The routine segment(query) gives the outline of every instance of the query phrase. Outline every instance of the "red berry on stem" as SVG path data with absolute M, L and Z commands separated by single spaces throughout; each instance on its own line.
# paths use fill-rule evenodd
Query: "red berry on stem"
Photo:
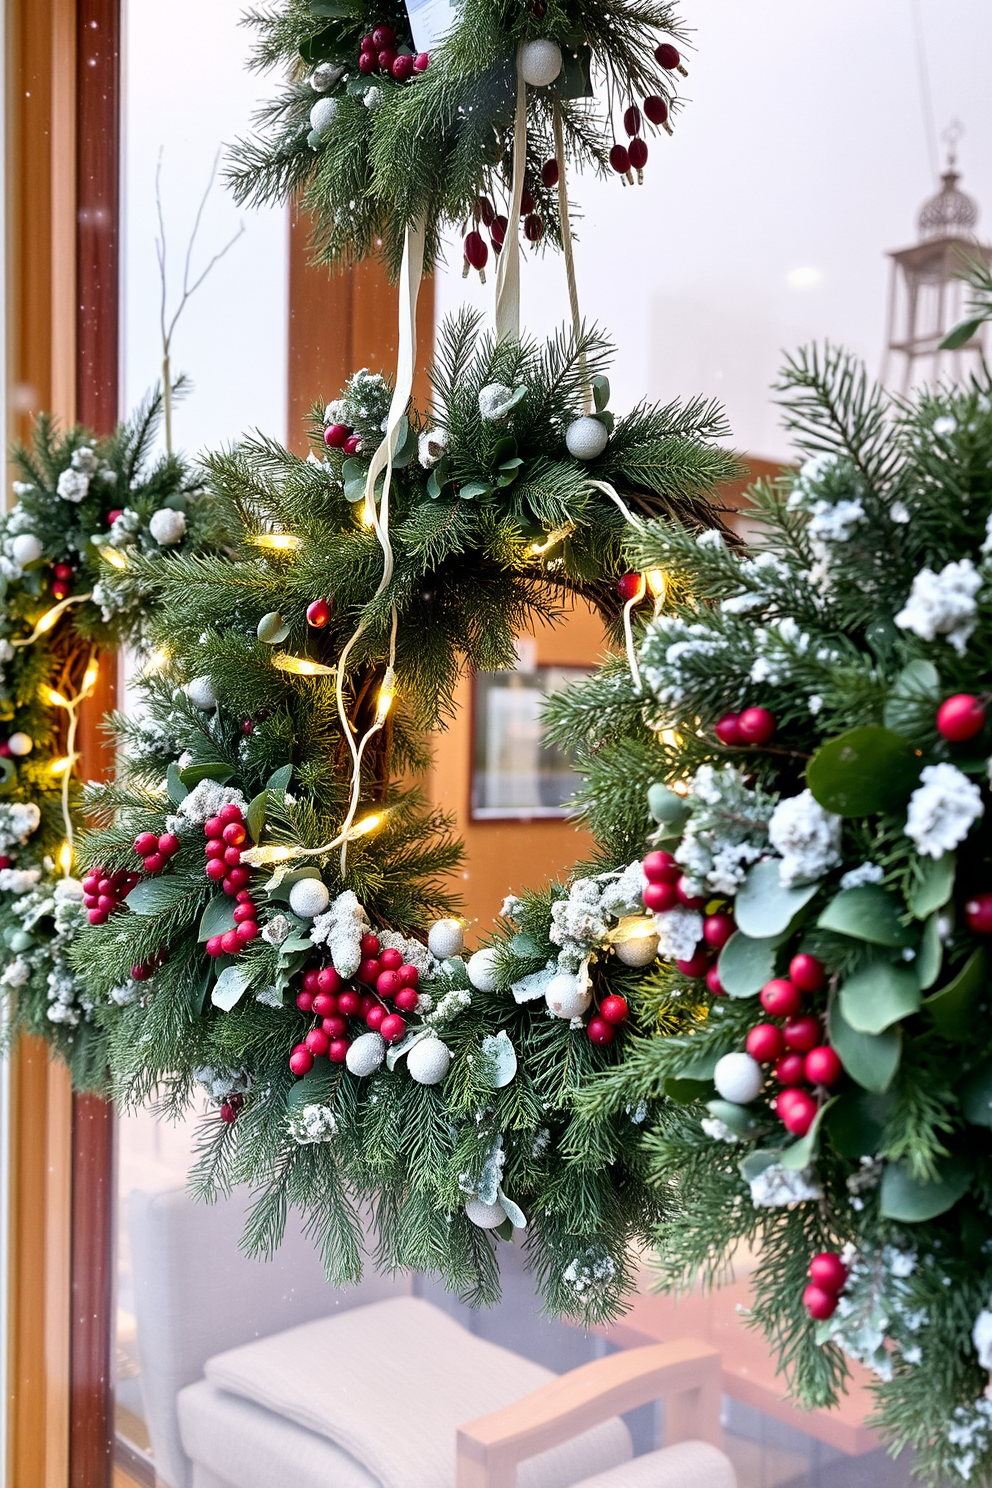
M 244 719 L 241 726 L 242 734 L 246 737 L 250 736 L 254 730 L 254 721 L 250 718 Z
M 240 864 L 241 858 L 241 849 L 230 847 L 224 850 L 223 861 L 228 868 L 236 867 Z
M 351 434 L 346 440 L 343 447 L 345 454 L 352 455 L 359 453 L 362 447 L 362 441 L 359 435 Z
M 384 971 L 398 971 L 403 963 L 402 953 L 394 948 L 386 948 L 381 951 L 378 957 L 380 964 Z
M 382 970 L 381 963 L 374 957 L 368 957 L 362 961 L 358 971 L 358 979 L 371 987 L 375 985 Z
M 257 923 L 252 920 L 247 920 L 242 922 L 238 925 L 235 933 L 240 944 L 244 945 L 249 943 L 259 936 L 259 928 Z
M 657 95 L 652 95 L 644 99 L 643 111 L 651 123 L 655 125 L 664 125 L 667 120 L 669 112 L 667 102 L 661 97 Z
M 842 1290 L 848 1279 L 848 1268 L 843 1262 L 840 1255 L 835 1252 L 823 1252 L 815 1256 L 810 1263 L 808 1274 L 812 1283 L 824 1291 L 836 1294 Z
M 167 860 L 165 856 L 159 852 L 155 852 L 144 859 L 144 869 L 147 874 L 152 875 L 161 871 L 166 865 Z
M 233 955 L 237 953 L 240 948 L 240 944 L 237 931 L 233 929 L 224 933 L 222 937 L 222 949 L 224 954 Z
M 94 907 L 89 909 L 87 913 L 88 923 L 91 925 L 99 925 L 105 923 L 108 918 L 108 912 L 98 907 Z
M 346 1038 L 338 1038 L 331 1041 L 328 1048 L 328 1057 L 331 1063 L 345 1063 L 348 1050 L 352 1041 Z
M 112 895 L 100 894 L 97 899 L 97 908 L 109 914 L 117 907 L 117 901 Z
M 376 957 L 380 950 L 380 942 L 378 937 L 371 933 L 367 933 L 361 937 L 360 948 L 361 954 L 363 958 Z
M 392 1000 L 403 987 L 395 970 L 383 970 L 377 979 L 376 984 L 376 990 L 381 997 Z
M 53 572 L 55 578 L 62 580 L 71 580 L 74 574 L 72 566 L 67 563 L 61 562 L 54 565 Z
M 360 47 L 362 51 L 372 51 L 376 49 L 376 46 L 373 33 L 368 33 L 362 37 Z
M 307 607 L 306 614 L 307 623 L 313 628 L 323 628 L 328 624 L 330 617 L 330 608 L 326 600 L 320 599 L 314 601 Z
M 158 839 L 154 833 L 146 831 L 139 834 L 134 841 L 134 849 L 136 854 L 143 858 L 150 855 L 158 850 Z
M 625 111 L 623 117 L 623 123 L 626 133 L 630 136 L 635 136 L 639 134 L 641 127 L 641 116 L 639 108 L 632 104 Z
M 744 709 L 738 716 L 738 728 L 745 743 L 757 746 L 766 744 L 774 735 L 777 725 L 774 714 L 766 708 L 757 706 Z
M 319 991 L 313 997 L 313 1012 L 320 1017 L 330 1016 L 338 1011 L 337 998 L 332 994 L 325 991 Z
M 255 920 L 256 916 L 256 909 L 254 905 L 249 902 L 237 903 L 233 912 L 233 918 L 236 925 L 241 923 Z M 304 986 L 308 985 L 305 977 L 304 982 Z M 308 990 L 316 990 L 315 986 Z
M 813 993 L 821 990 L 826 985 L 826 971 L 820 959 L 806 953 L 799 953 L 791 959 L 789 966 L 789 978 L 802 992 Z
M 360 1015 L 362 999 L 357 991 L 349 989 L 342 992 L 337 999 L 337 1011 L 342 1015 L 347 1017 Z
M 324 440 L 329 448 L 342 448 L 351 431 L 348 426 L 341 424 L 332 424 L 325 429 Z
M 600 1016 L 594 1016 L 590 1021 L 587 1027 L 587 1034 L 590 1041 L 597 1045 L 603 1046 L 611 1044 L 615 1037 L 615 1029 L 610 1023 Z
M 305 990 L 299 992 L 296 997 L 296 1005 L 299 1010 L 305 1013 L 311 1012 L 313 1005 L 313 994 Z
M 773 1017 L 789 1018 L 798 1013 L 801 1006 L 801 996 L 797 987 L 789 980 L 782 978 L 771 979 L 762 989 L 759 999 L 764 1010 Z
M 643 901 L 646 908 L 653 912 L 662 912 L 674 908 L 679 902 L 678 896 L 675 886 L 669 883 L 647 883 L 643 893 Z
M 617 586 L 621 599 L 626 603 L 640 600 L 646 592 L 646 584 L 642 573 L 631 571 L 624 574 L 618 579 Z
M 809 1284 L 803 1292 L 803 1303 L 812 1319 L 822 1321 L 829 1319 L 837 1308 L 837 1296 L 815 1285 Z
M 389 1043 L 397 1042 L 402 1039 L 406 1031 L 406 1024 L 404 1018 L 396 1013 L 391 1013 L 384 1016 L 379 1027 L 379 1031 L 384 1040 Z
M 158 852 L 167 858 L 173 856 L 180 850 L 181 844 L 179 837 L 173 833 L 165 833 L 158 839 L 157 846 Z
M 974 933 L 983 935 L 992 934 L 992 892 L 982 892 L 969 899 L 965 905 L 965 916 L 968 926 Z
M 377 1003 L 365 1012 L 365 1020 L 367 1027 L 373 1031 L 378 1031 L 387 1014 L 385 1008 L 380 1004 Z
M 237 1117 L 240 1107 L 233 1099 L 222 1102 L 219 1109 L 220 1118 L 222 1122 L 229 1125 L 234 1123 Z
M 642 867 L 646 877 L 650 883 L 664 883 L 674 885 L 682 875 L 681 867 L 670 853 L 660 850 L 655 850 L 647 854 L 643 861 Z
M 619 1026 L 628 1020 L 629 1008 L 625 998 L 617 994 L 612 994 L 605 997 L 600 1004 L 599 1016 L 609 1024 Z
M 55 580 L 51 586 L 52 597 L 57 601 L 61 601 L 67 598 L 71 592 L 71 587 L 69 583 L 61 580 Z
M 549 159 L 542 165 L 541 172 L 542 183 L 549 189 L 556 187 L 558 183 L 560 174 L 559 165 L 557 159 Z
M 533 193 L 525 187 L 521 194 L 520 216 L 524 217 L 533 212 L 535 204 Z
M 408 989 L 413 989 L 417 988 L 419 981 L 419 969 L 414 965 L 407 963 L 400 966 L 397 973 L 402 986 Z
M 305 1045 L 312 1054 L 319 1056 L 326 1054 L 329 1043 L 328 1037 L 321 1028 L 314 1028 L 306 1035 Z
M 478 197 L 478 214 L 485 226 L 488 227 L 493 223 L 496 214 L 494 206 L 488 197 L 483 195 Z
M 377 59 L 380 68 L 383 72 L 390 73 L 393 65 L 398 55 L 392 45 L 379 50 Z
M 304 1076 L 312 1070 L 314 1063 L 313 1055 L 305 1045 L 301 1044 L 295 1047 L 290 1057 L 289 1064 L 291 1071 L 298 1076 Z
M 226 849 L 222 839 L 216 838 L 207 842 L 204 849 L 205 857 L 208 861 L 215 859 L 223 859 Z
M 243 813 L 241 807 L 235 803 L 228 803 L 221 807 L 217 815 L 220 822 L 224 825 L 231 823 L 239 823 L 243 821 Z
M 364 51 L 359 56 L 358 64 L 360 72 L 366 75 L 370 75 L 378 71 L 378 60 L 376 52 Z
M 414 57 L 409 54 L 398 54 L 392 64 L 391 72 L 394 79 L 400 82 L 404 82 L 412 76 L 414 69 Z
M 726 995 L 725 990 L 719 976 L 718 964 L 714 963 L 707 972 L 705 978 L 706 986 L 713 996 L 722 996 Z
M 817 1104 L 813 1097 L 800 1090 L 792 1090 L 791 1099 L 784 1110 L 780 1106 L 778 1113 L 787 1130 L 799 1137 L 805 1136 L 817 1114 Z
M 778 1025 L 763 1023 L 755 1026 L 749 1031 L 746 1041 L 746 1051 L 760 1063 L 771 1063 L 781 1058 L 785 1049 L 784 1039 Z
M 229 846 L 240 847 L 247 840 L 247 833 L 243 824 L 239 822 L 229 822 L 224 827 L 222 833 L 222 841 Z
M 108 511 L 106 519 L 108 524 L 112 526 L 115 521 L 123 515 L 123 509 L 112 509 Z
M 628 174 L 630 169 L 630 162 L 628 150 L 624 145 L 617 143 L 612 147 L 609 157 L 610 164 L 614 171 L 622 175 Z
M 142 981 L 147 979 L 151 976 L 152 970 L 149 966 L 140 963 L 131 966 L 130 975 L 133 980 Z
M 249 869 L 239 866 L 229 868 L 225 882 L 231 885 L 230 889 L 225 890 L 233 896 L 239 891 L 245 888 L 250 879 Z
M 647 162 L 649 153 L 646 141 L 639 136 L 632 139 L 628 148 L 630 166 L 638 172 L 639 182 L 642 178 L 642 172 Z
M 805 1079 L 805 1061 L 803 1055 L 796 1053 L 784 1054 L 776 1063 L 773 1072 L 776 1079 L 784 1086 L 796 1086 L 802 1084 Z
M 502 214 L 497 214 L 490 228 L 490 236 L 494 247 L 497 251 L 501 247 L 505 240 L 506 233 L 508 229 L 508 218 Z
M 739 715 L 734 713 L 729 713 L 722 716 L 714 727 L 714 734 L 720 742 L 729 747 L 739 747 L 743 745 L 744 741 L 740 728 Z
M 729 940 L 736 930 L 736 924 L 731 914 L 723 912 L 707 915 L 703 924 L 703 939 L 707 946 L 714 950 L 720 950 Z
M 941 704 L 936 716 L 937 729 L 945 740 L 956 743 L 964 742 L 973 738 L 983 730 L 987 717 L 987 708 L 979 698 L 969 694 L 958 694 L 950 697 Z
M 474 229 L 465 236 L 463 244 L 464 255 L 469 265 L 477 270 L 482 271 L 488 262 L 489 250 L 479 230 Z
M 317 970 L 311 969 L 304 974 L 303 981 L 303 987 L 306 992 L 313 994 L 321 990 L 318 978 L 319 974 Z M 235 918 L 237 918 L 237 908 L 235 911 Z
M 673 70 L 679 67 L 680 55 L 676 47 L 669 43 L 661 43 L 655 50 L 655 58 L 664 70 Z
M 689 880 L 683 875 L 678 880 L 675 887 L 679 903 L 688 908 L 699 910 L 705 907 L 707 896 L 694 894 L 691 889 Z
M 223 828 L 225 824 L 218 815 L 207 820 L 204 825 L 204 834 L 206 838 L 212 840 L 221 839 Z
M 682 960 L 676 959 L 675 964 L 681 975 L 691 978 L 699 978 L 705 974 L 709 965 L 709 959 L 704 948 L 698 946 L 691 958 Z
M 422 72 L 426 70 L 429 64 L 429 53 L 423 52 L 417 54 L 414 58 L 413 68 L 415 72 Z
M 395 30 L 384 23 L 374 28 L 371 38 L 374 48 L 378 50 L 393 46 L 396 40 Z
M 807 1053 L 818 1045 L 822 1036 L 822 1029 L 818 1017 L 808 1014 L 788 1018 L 783 1029 L 783 1034 L 787 1048 L 803 1054 Z
M 835 1050 L 831 1046 L 821 1045 L 813 1048 L 806 1056 L 805 1065 L 806 1080 L 815 1085 L 831 1086 L 839 1080 L 843 1072 L 841 1061 Z
M 227 868 L 223 861 L 223 856 L 215 858 L 211 858 L 206 864 L 205 871 L 207 877 L 213 882 L 220 882 L 226 876 Z
M 395 997 L 395 1004 L 398 1011 L 403 1012 L 415 1012 L 419 1002 L 419 994 L 415 988 L 401 986 Z
M 544 221 L 536 212 L 527 215 L 524 222 L 524 234 L 527 241 L 536 242 L 540 240 L 544 232 Z
M 338 1013 L 322 1018 L 321 1028 L 331 1041 L 342 1037 L 347 1034 L 347 1020 Z

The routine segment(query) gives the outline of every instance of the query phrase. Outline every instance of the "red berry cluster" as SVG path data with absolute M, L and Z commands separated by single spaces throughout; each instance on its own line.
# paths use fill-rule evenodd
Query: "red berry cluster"
M 668 134 L 672 134 L 669 118 L 669 109 L 666 100 L 657 94 L 644 98 L 641 108 L 632 101 L 623 114 L 623 126 L 629 142 L 625 145 L 615 141 L 608 157 L 612 168 L 626 183 L 633 184 L 636 170 L 638 184 L 643 184 L 643 171 L 648 159 L 648 147 L 642 133 L 644 117 L 652 126 L 664 128 Z M 664 42 L 655 49 L 655 58 L 665 70 L 677 70 L 686 76 L 677 48 Z
M 628 1019 L 629 1009 L 626 999 L 620 994 L 609 994 L 601 1000 L 596 1011 L 587 1025 L 586 1032 L 591 1042 L 601 1046 L 610 1045 L 615 1037 L 617 1028 L 623 1025 Z
M 703 910 L 707 903 L 706 897 L 693 894 L 681 867 L 669 852 L 657 850 L 647 854 L 642 866 L 648 882 L 643 894 L 645 908 L 653 912 L 662 912 L 680 905 L 697 910 Z M 724 995 L 715 958 L 737 928 L 732 915 L 724 910 L 705 915 L 703 923 L 703 938 L 689 959 L 676 961 L 677 968 L 683 976 L 694 978 L 705 977 L 707 988 L 714 996 Z
M 352 427 L 342 424 L 331 424 L 326 427 L 324 433 L 325 444 L 330 448 L 338 448 L 348 455 L 354 455 L 361 452 L 362 444 L 360 437 L 355 434 Z
M 69 562 L 60 562 L 52 565 L 53 580 L 51 587 L 53 598 L 58 601 L 62 601 L 72 593 L 72 581 L 75 575 L 75 571 Z
M 132 965 L 130 973 L 132 979 L 138 981 L 148 980 L 154 973 L 168 958 L 168 948 L 162 948 L 145 962 Z
M 761 746 L 769 742 L 776 732 L 777 722 L 773 713 L 765 707 L 751 706 L 738 713 L 729 713 L 722 716 L 715 725 L 714 732 L 720 742 L 730 747 Z
M 137 855 L 142 858 L 145 871 L 150 875 L 160 872 L 166 865 L 167 861 L 180 850 L 180 839 L 174 833 L 168 832 L 158 836 L 154 832 L 147 831 L 140 834 L 134 841 L 134 849 Z
M 258 937 L 257 908 L 248 889 L 242 889 L 237 893 L 233 917 L 235 924 L 234 928 L 208 939 L 205 946 L 208 955 L 215 958 L 224 955 L 235 955 L 245 946 Z
M 83 902 L 88 914 L 88 920 L 91 925 L 103 924 L 131 891 L 140 881 L 140 874 L 124 870 L 108 873 L 101 867 L 93 867 L 82 882 L 84 896 Z
M 333 1063 L 344 1063 L 354 1035 L 349 1036 L 349 1020 L 361 1020 L 368 1030 L 377 1031 L 387 1043 L 399 1043 L 406 1031 L 406 1022 L 401 1013 L 413 1013 L 417 1008 L 419 972 L 416 966 L 404 962 L 400 952 L 392 948 L 382 949 L 377 935 L 366 933 L 361 942 L 362 959 L 356 979 L 367 990 L 361 991 L 347 984 L 332 966 L 310 969 L 304 974 L 302 986 L 295 1003 L 301 1012 L 314 1015 L 315 1023 L 302 1042 L 294 1047 L 289 1060 L 290 1070 L 300 1077 L 312 1069 L 315 1057 L 326 1055 Z
M 206 868 L 206 876 L 212 883 L 220 883 L 225 893 L 231 897 L 239 896 L 247 887 L 250 877 L 249 869 L 241 865 L 241 851 L 248 838 L 241 807 L 234 803 L 223 805 L 216 816 L 209 819 L 204 823 Z
M 508 215 L 497 213 L 491 199 L 481 195 L 476 202 L 474 210 L 474 226 L 466 235 L 463 242 L 463 278 L 474 267 L 485 283 L 485 268 L 488 262 L 489 249 L 479 229 L 480 222 L 488 231 L 494 254 L 498 256 L 503 246 L 509 225 Z M 524 224 L 524 236 L 528 241 L 536 243 L 543 237 L 545 226 L 543 218 L 536 212 L 533 192 L 525 186 L 522 193 L 520 211 Z M 558 163 L 550 159 L 541 169 L 542 180 L 549 188 L 558 182 Z
M 812 1258 L 808 1272 L 810 1280 L 803 1293 L 803 1302 L 811 1318 L 818 1320 L 830 1319 L 836 1309 L 839 1296 L 847 1282 L 849 1273 L 840 1256 L 835 1252 L 823 1252 Z
M 381 22 L 373 31 L 362 38 L 358 63 L 359 69 L 364 75 L 385 74 L 402 83 L 408 81 L 414 74 L 424 72 L 429 64 L 429 53 L 414 54 L 409 47 L 397 48 L 395 30 Z
M 772 1105 L 788 1131 L 801 1138 L 806 1134 L 817 1113 L 819 1103 L 804 1085 L 827 1087 L 834 1085 L 842 1074 L 841 1062 L 834 1048 L 822 1042 L 823 1032 L 819 1017 L 802 1013 L 802 994 L 820 992 L 826 984 L 826 970 L 817 957 L 799 952 L 790 962 L 788 978 L 774 978 L 763 986 L 759 999 L 765 1012 L 771 1017 L 783 1020 L 782 1024 L 763 1022 L 750 1029 L 746 1041 L 747 1052 L 759 1063 L 773 1065 L 773 1075 L 782 1088 Z
M 936 717 L 936 724 L 939 732 L 946 741 L 954 743 L 967 742 L 982 732 L 986 724 L 988 696 L 979 697 L 969 694 L 956 694 L 946 699 L 939 708 Z

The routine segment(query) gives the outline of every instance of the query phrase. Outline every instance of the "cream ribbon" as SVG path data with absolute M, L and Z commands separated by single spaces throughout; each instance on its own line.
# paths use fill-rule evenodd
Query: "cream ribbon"
M 526 166 L 527 115 L 526 86 L 521 69 L 521 52 L 519 48 L 516 62 L 517 90 L 514 126 L 511 195 L 509 219 L 497 269 L 495 285 L 495 325 L 497 340 L 520 339 L 520 216 Z

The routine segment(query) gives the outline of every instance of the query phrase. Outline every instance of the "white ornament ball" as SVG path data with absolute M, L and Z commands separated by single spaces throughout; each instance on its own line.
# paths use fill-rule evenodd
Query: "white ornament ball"
M 655 932 L 646 930 L 644 933 L 617 941 L 613 946 L 618 960 L 624 965 L 633 968 L 642 968 L 652 963 L 658 954 L 659 938 Z
M 369 1032 L 361 1035 L 352 1042 L 346 1053 L 346 1064 L 349 1071 L 360 1079 L 368 1076 L 381 1066 L 385 1057 L 385 1043 L 379 1032 Z
M 532 87 L 545 87 L 557 80 L 562 68 L 562 54 L 558 43 L 548 39 L 537 39 L 523 44 L 520 50 L 520 70 L 525 82 Z
M 184 512 L 165 507 L 156 511 L 151 517 L 149 523 L 150 534 L 160 546 L 171 546 L 181 541 L 186 531 L 186 518 Z
M 765 1077 L 762 1067 L 748 1054 L 744 1052 L 726 1054 L 718 1060 L 714 1073 L 714 1083 L 719 1094 L 722 1098 L 735 1104 L 746 1105 L 755 1099 L 761 1092 Z
M 470 1198 L 465 1205 L 465 1214 L 473 1224 L 482 1229 L 494 1229 L 503 1223 L 507 1216 L 499 1203 L 487 1204 L 476 1198 Z
M 481 992 L 490 993 L 497 991 L 497 985 L 495 973 L 497 952 L 492 946 L 475 951 L 467 963 L 467 975 L 472 986 Z
M 291 911 L 302 919 L 312 919 L 326 911 L 330 903 L 330 893 L 326 886 L 320 879 L 307 877 L 299 880 L 291 887 L 289 901 Z
M 206 676 L 200 676 L 187 683 L 185 689 L 187 696 L 194 706 L 203 711 L 209 711 L 217 706 L 217 699 L 211 679 Z
M 412 1079 L 423 1085 L 435 1085 L 441 1082 L 447 1074 L 451 1060 L 451 1052 L 441 1040 L 435 1037 L 430 1037 L 422 1040 L 410 1048 L 407 1058 L 408 1071 Z
M 21 567 L 26 566 L 40 559 L 43 553 L 43 547 L 37 536 L 33 533 L 25 532 L 17 535 L 12 539 L 11 546 L 12 557 Z
M 428 948 L 435 958 L 442 961 L 460 954 L 464 946 L 464 931 L 461 922 L 453 918 L 445 918 L 434 923 L 429 930 L 428 939 Z
M 552 978 L 545 991 L 545 1000 L 548 1008 L 554 1016 L 564 1020 L 570 1020 L 583 1016 L 591 1002 L 591 991 L 588 986 L 581 983 L 575 974 L 567 972 L 560 972 Z
M 599 420 L 591 416 L 583 416 L 571 423 L 566 431 L 566 445 L 570 454 L 575 458 L 585 461 L 592 461 L 604 452 L 610 435 L 605 425 Z
M 332 125 L 337 109 L 337 100 L 325 97 L 317 100 L 312 107 L 310 111 L 309 119 L 312 130 L 319 135 L 325 133 Z
M 23 732 L 16 732 L 8 738 L 7 743 L 11 753 L 16 756 L 26 756 L 33 750 L 34 742 L 30 736 Z

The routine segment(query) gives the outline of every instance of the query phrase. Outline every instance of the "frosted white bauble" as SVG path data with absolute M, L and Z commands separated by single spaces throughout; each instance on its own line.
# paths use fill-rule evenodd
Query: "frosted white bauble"
M 473 1224 L 482 1229 L 494 1229 L 503 1223 L 507 1216 L 499 1203 L 487 1204 L 476 1198 L 470 1198 L 465 1205 L 465 1214 Z
M 342 77 L 345 69 L 341 65 L 329 62 L 323 62 L 316 67 L 310 79 L 311 86 L 316 92 L 325 93 L 330 91 Z
M 435 1085 L 441 1082 L 447 1074 L 451 1060 L 451 1052 L 441 1040 L 435 1037 L 428 1037 L 411 1047 L 407 1056 L 407 1068 L 412 1079 L 423 1085 Z
M 291 911 L 302 919 L 312 919 L 326 911 L 330 903 L 330 893 L 326 886 L 320 879 L 307 877 L 299 880 L 291 887 L 289 901 Z
M 149 523 L 150 534 L 160 546 L 171 546 L 181 541 L 186 531 L 186 518 L 183 512 L 165 506 L 151 515 Z
M 548 39 L 537 39 L 524 43 L 521 47 L 519 57 L 521 74 L 528 85 L 535 87 L 545 87 L 557 80 L 562 68 L 562 54 L 558 43 Z
M 570 1020 L 582 1016 L 589 1007 L 591 1000 L 591 991 L 588 986 L 581 983 L 575 974 L 567 972 L 560 972 L 553 977 L 545 991 L 545 1000 L 548 1008 L 553 1015 L 564 1020 Z
M 200 676 L 187 683 L 185 690 L 188 697 L 195 707 L 203 711 L 209 711 L 217 706 L 217 699 L 211 679 L 206 676 Z
M 735 1104 L 746 1105 L 755 1099 L 760 1093 L 764 1083 L 765 1075 L 760 1065 L 747 1053 L 738 1052 L 725 1055 L 718 1060 L 714 1073 L 714 1083 L 719 1094 L 722 1098 Z
M 657 956 L 659 945 L 659 938 L 656 933 L 647 930 L 642 934 L 634 936 L 615 942 L 614 948 L 617 958 L 623 965 L 633 968 L 641 968 L 650 964 Z
M 23 732 L 16 732 L 8 738 L 7 743 L 11 753 L 16 756 L 26 756 L 32 751 L 34 742 L 30 736 Z
M 381 1066 L 385 1057 L 385 1043 L 378 1032 L 368 1032 L 357 1037 L 348 1048 L 346 1056 L 346 1064 L 349 1071 L 359 1078 L 368 1076 Z
M 590 462 L 604 452 L 610 435 L 605 425 L 593 416 L 583 416 L 573 421 L 566 431 L 566 445 L 569 452 L 574 458 Z
M 317 100 L 311 108 L 309 118 L 310 124 L 313 131 L 320 135 L 326 132 L 330 128 L 337 110 L 337 100 L 325 97 Z
M 41 542 L 35 534 L 28 532 L 17 534 L 11 541 L 11 551 L 13 559 L 20 565 L 25 566 L 40 559 L 43 553 L 43 548 Z
M 470 958 L 467 964 L 467 972 L 470 983 L 475 989 L 487 993 L 495 992 L 497 988 L 495 972 L 497 956 L 495 948 L 487 947 L 476 951 Z
M 453 918 L 446 918 L 433 923 L 428 934 L 428 947 L 432 955 L 440 961 L 459 955 L 464 947 L 464 931 L 461 922 Z

